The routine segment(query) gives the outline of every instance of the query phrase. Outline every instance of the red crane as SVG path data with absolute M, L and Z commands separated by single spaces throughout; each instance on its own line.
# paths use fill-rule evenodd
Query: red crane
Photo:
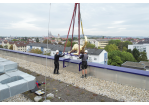
M 72 34 L 71 47 L 72 50 L 72 44 L 74 31 L 75 18 L 76 14 L 77 6 L 78 4 L 78 38 L 79 52 L 80 55 L 80 3 L 75 3 L 74 9 L 71 21 L 68 32 L 66 41 L 65 46 L 63 52 L 64 54 L 65 50 L 65 49 L 67 42 L 70 30 L 72 22 L 73 22 Z

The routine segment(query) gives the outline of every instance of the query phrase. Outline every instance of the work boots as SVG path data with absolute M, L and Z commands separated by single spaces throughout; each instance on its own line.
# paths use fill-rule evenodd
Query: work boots
M 84 75 L 82 75 L 81 78 L 84 78 Z
M 85 78 L 87 78 L 87 74 L 85 74 Z
M 57 73 L 58 74 L 60 74 L 58 70 Z
M 85 78 L 83 77 L 87 78 L 87 74 L 84 75 L 86 76 L 82 75 L 81 78 Z

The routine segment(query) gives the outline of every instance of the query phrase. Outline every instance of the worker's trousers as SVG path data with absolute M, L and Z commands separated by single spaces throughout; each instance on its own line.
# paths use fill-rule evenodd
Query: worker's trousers
M 59 71 L 59 62 L 54 62 L 55 68 L 54 69 L 54 73 L 57 73 L 58 75 Z

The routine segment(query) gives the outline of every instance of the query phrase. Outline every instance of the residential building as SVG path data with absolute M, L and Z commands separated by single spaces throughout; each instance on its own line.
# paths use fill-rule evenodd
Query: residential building
M 106 48 L 105 47 L 111 39 L 97 39 L 98 43 L 98 47 L 102 48 Z
M 95 39 L 87 39 L 88 42 L 95 45 L 95 47 L 99 48 L 98 47 L 98 41 Z M 80 39 L 80 45 L 83 45 L 84 43 L 84 39 Z
M 8 41 L 7 44 L 9 50 L 11 45 L 12 45 L 12 47 L 15 42 L 13 41 Z
M 56 45 L 48 44 L 48 48 L 47 49 L 47 44 L 39 43 L 31 43 L 27 45 L 27 51 L 28 53 L 31 49 L 35 48 L 36 50 L 36 48 L 40 49 L 43 53 L 43 54 L 47 52 L 51 52 L 51 56 L 54 56 L 56 54 L 56 50 L 59 50 L 59 52 L 61 55 L 64 49 L 64 46 L 62 45 Z M 85 49 L 89 51 L 88 52 L 89 57 L 88 61 L 102 64 L 106 64 L 107 66 L 108 58 L 108 52 L 104 51 L 106 50 L 100 49 Z M 65 51 L 64 53 L 68 54 L 66 53 L 71 50 L 71 47 L 67 47 L 66 46 Z M 81 60 L 77 58 L 79 57 L 71 56 L 71 60 L 72 59 L 77 60 Z M 70 56 L 68 55 L 66 55 L 65 58 L 69 58 Z
M 60 35 L 58 33 L 58 37 L 55 37 L 55 41 L 59 42 L 60 41 L 61 41 Z
M 34 43 L 32 42 L 28 42 L 30 41 L 26 42 L 20 41 L 22 42 L 15 42 L 13 45 L 13 50 L 25 52 L 27 52 L 27 48 L 25 47 L 30 43 Z
M 132 68 L 134 69 L 145 70 L 145 69 L 144 65 L 140 64 L 142 63 L 136 62 L 127 61 L 121 65 L 121 67 Z
M 0 39 L 0 45 L 2 45 L 2 41 Z
M 3 47 L 8 44 L 6 43 L 9 41 L 5 40 L 3 42 L 2 40 L 2 45 Z
M 105 47 L 111 39 L 88 39 L 88 42 L 95 45 L 96 49 L 97 48 L 99 47 L 104 49 Z M 84 39 L 81 39 L 80 42 L 81 45 L 85 44 L 84 43 Z
M 149 62 L 148 61 L 144 61 L 136 62 L 127 61 L 120 66 L 122 67 L 130 68 L 142 70 L 149 71 Z
M 147 53 L 147 59 L 149 59 L 149 44 L 135 44 L 133 45 L 128 45 L 128 49 L 134 50 L 132 49 L 136 48 L 139 52 L 143 52 L 143 51 Z

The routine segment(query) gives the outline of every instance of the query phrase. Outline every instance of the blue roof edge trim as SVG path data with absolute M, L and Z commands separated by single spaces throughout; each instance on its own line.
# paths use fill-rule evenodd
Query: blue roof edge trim
M 99 68 L 111 70 L 116 71 L 127 73 L 129 73 L 139 75 L 145 76 L 149 77 L 149 72 L 147 71 L 140 70 L 128 68 L 122 67 L 113 66 L 109 65 L 99 64 L 98 63 L 88 62 L 88 66 Z M 54 56 L 48 56 L 39 54 L 31 53 L 23 52 L 19 51 L 11 50 L 0 48 L 0 50 L 12 52 L 26 55 L 35 56 L 43 58 L 46 58 L 47 56 L 47 59 L 54 59 Z M 81 64 L 81 61 L 75 60 L 70 59 L 72 60 L 66 60 L 66 58 L 61 58 L 58 60 L 68 62 L 76 64 Z

